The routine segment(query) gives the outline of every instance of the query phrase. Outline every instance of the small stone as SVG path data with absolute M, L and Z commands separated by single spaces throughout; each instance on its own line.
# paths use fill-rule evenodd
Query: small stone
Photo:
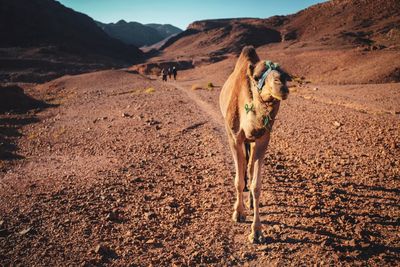
M 363 249 L 365 249 L 371 246 L 370 245 L 370 244 L 366 242 L 361 242 L 360 245 Z
M 277 171 L 278 170 L 283 170 L 284 169 L 284 165 L 278 164 L 276 166 Z
M 156 214 L 153 212 L 149 212 L 145 214 L 145 218 L 148 220 L 152 220 L 152 219 L 156 218 Z
M 316 91 L 320 88 L 317 87 L 314 87 L 313 90 Z
M 125 237 L 131 237 L 133 235 L 132 231 L 128 231 L 125 233 Z
M 33 229 L 29 227 L 29 228 L 23 230 L 19 232 L 20 235 L 24 235 L 30 233 L 32 230 Z
M 122 117 L 131 117 L 130 114 L 129 114 L 125 112 L 123 112 L 122 115 Z
M 142 182 L 143 182 L 143 179 L 139 177 L 135 177 L 137 178 L 134 178 L 130 181 L 135 183 Z
M 8 236 L 9 233 L 7 229 L 0 229 L 0 237 L 4 237 Z
M 156 242 L 156 240 L 154 239 L 150 239 L 146 241 L 146 244 L 155 244 Z
M 274 231 L 279 232 L 281 231 L 281 229 L 279 225 L 274 225 L 273 227 Z
M 94 251 L 95 253 L 100 255 L 104 257 L 115 257 L 116 255 L 116 254 L 113 250 L 103 245 L 99 244 L 95 247 Z
M 179 212 L 179 216 L 183 216 L 186 212 L 185 209 L 181 209 Z
M 117 212 L 112 211 L 108 213 L 106 217 L 107 220 L 113 221 L 117 221 L 119 218 L 118 214 L 117 213 Z
M 333 123 L 336 128 L 338 128 L 342 126 L 343 125 L 339 122 L 337 121 L 333 121 L 335 122 Z
M 103 246 L 101 245 L 97 245 L 94 250 L 94 252 L 98 254 L 101 253 L 102 249 L 103 251 Z
M 355 246 L 356 245 L 356 241 L 357 240 L 353 239 L 349 241 L 348 240 L 348 245 L 351 246 Z

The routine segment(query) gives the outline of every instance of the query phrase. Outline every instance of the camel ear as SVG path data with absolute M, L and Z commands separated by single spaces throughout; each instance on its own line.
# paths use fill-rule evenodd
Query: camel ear
M 279 70 L 281 74 L 282 79 L 286 82 L 287 81 L 292 81 L 292 76 L 286 71 L 281 68 L 279 68 Z

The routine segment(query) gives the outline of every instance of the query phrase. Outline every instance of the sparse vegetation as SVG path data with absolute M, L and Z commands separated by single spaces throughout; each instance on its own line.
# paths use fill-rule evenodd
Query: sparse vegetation
M 208 82 L 207 85 L 204 86 L 200 84 L 193 84 L 191 88 L 193 90 L 209 90 L 209 91 L 213 90 L 215 86 L 212 82 Z
M 201 90 L 204 88 L 199 84 L 193 84 L 191 88 L 193 90 Z
M 144 92 L 148 94 L 151 94 L 155 92 L 155 89 L 152 87 L 148 87 L 150 88 L 147 88 Z

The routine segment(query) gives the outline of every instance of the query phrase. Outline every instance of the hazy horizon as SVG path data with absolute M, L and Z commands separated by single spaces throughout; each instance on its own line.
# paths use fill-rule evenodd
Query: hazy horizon
M 269 2 L 259 0 L 247 1 L 233 1 L 223 0 L 219 1 L 205 0 L 199 2 L 178 0 L 170 1 L 152 0 L 154 1 L 128 0 L 109 1 L 105 0 L 89 0 L 85 1 L 77 0 L 57 0 L 62 4 L 77 11 L 85 14 L 91 17 L 95 20 L 105 23 L 114 23 L 120 20 L 124 20 L 128 22 L 135 21 L 144 24 L 152 23 L 167 24 L 171 24 L 184 30 L 191 22 L 200 20 L 211 19 L 238 18 L 246 17 L 259 18 L 267 18 L 276 15 L 288 15 L 299 11 L 312 5 L 327 1 L 319 0 L 303 0 L 295 2 L 288 0 Z

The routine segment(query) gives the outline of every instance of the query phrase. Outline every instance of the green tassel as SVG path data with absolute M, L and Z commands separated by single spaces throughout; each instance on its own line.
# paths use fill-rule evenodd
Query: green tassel
M 250 107 L 248 104 L 245 104 L 245 107 L 244 107 L 247 115 L 250 111 L 253 111 L 254 113 L 254 105 L 252 102 Z
M 269 114 L 268 116 L 264 116 L 263 119 L 263 123 L 264 127 L 271 130 L 271 126 L 270 123 L 272 119 L 271 118 Z

